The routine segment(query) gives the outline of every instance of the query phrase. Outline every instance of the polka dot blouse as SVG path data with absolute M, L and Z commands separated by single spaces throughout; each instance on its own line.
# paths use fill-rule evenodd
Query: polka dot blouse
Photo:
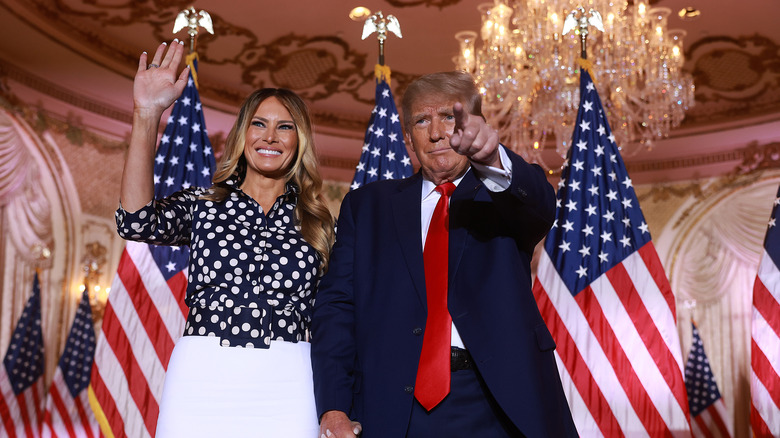
M 218 336 L 223 346 L 233 346 L 267 348 L 272 340 L 296 342 L 303 340 L 308 330 L 321 257 L 302 237 L 294 215 L 298 190 L 296 186 L 288 184 L 286 193 L 279 197 L 269 212 L 265 213 L 256 201 L 239 189 L 235 189 L 222 203 L 199 198 L 209 189 L 190 188 L 176 193 L 165 199 L 151 202 L 136 212 L 130 213 L 119 207 L 116 213 L 117 228 L 120 236 L 126 239 L 161 245 L 189 245 L 191 249 L 186 302 L 190 309 L 183 335 Z

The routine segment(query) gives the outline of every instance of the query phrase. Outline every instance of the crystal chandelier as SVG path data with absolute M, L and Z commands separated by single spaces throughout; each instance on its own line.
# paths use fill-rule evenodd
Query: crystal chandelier
M 579 59 L 587 37 L 587 57 L 593 67 L 591 71 L 617 143 L 629 155 L 652 147 L 654 140 L 667 137 L 671 128 L 679 126 L 686 110 L 694 104 L 692 75 L 682 71 L 684 30 L 667 30 L 667 18 L 672 10 L 660 7 L 649 8 L 645 0 L 634 0 L 631 6 L 624 0 L 546 0 L 496 0 L 477 6 L 482 18 L 481 32 L 463 31 L 454 35 L 460 45 L 460 52 L 454 59 L 457 68 L 472 73 L 483 95 L 483 111 L 489 122 L 499 130 L 503 142 L 531 161 L 538 163 L 552 174 L 542 155 L 543 146 L 554 137 L 558 154 L 564 157 L 570 143 L 579 103 Z M 570 33 L 562 34 L 566 18 L 579 22 Z M 603 24 L 603 33 L 588 24 Z

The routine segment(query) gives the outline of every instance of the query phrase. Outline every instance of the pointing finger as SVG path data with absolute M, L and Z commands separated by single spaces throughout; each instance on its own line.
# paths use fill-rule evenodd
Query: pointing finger
M 468 122 L 469 115 L 464 110 L 463 106 L 460 102 L 456 102 L 453 106 L 453 113 L 455 121 L 454 133 L 460 133 L 464 128 Z

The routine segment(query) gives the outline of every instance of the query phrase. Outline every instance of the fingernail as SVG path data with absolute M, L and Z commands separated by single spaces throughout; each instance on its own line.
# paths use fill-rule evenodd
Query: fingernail
M 325 434 L 324 433 L 320 435 L 320 438 L 327 438 Z
M 142 54 L 147 54 L 147 52 L 145 51 L 143 51 Z
M 178 42 L 178 38 L 176 38 L 172 41 L 175 43 Z
M 332 432 L 328 429 L 326 429 L 326 434 L 328 437 L 333 436 Z
M 167 45 L 167 42 L 162 42 L 162 45 Z
M 183 40 L 180 40 L 179 43 L 181 45 L 183 45 L 184 41 L 183 43 Z
M 361 432 L 360 431 L 357 427 L 353 429 L 353 433 L 356 435 L 357 435 Z

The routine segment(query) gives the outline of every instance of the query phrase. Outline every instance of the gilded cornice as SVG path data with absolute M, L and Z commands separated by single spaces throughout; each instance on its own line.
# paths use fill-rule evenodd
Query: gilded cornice
M 674 225 L 676 227 L 686 220 L 695 209 L 703 202 L 726 189 L 732 190 L 751 185 L 761 180 L 768 174 L 780 170 L 780 142 L 776 142 L 760 145 L 756 142 L 752 142 L 747 146 L 734 152 L 739 154 L 741 162 L 725 175 L 706 181 L 693 181 L 684 185 L 666 184 L 653 185 L 648 191 L 636 195 L 641 203 L 647 200 L 654 202 L 662 202 L 672 198 L 679 198 L 692 197 L 697 200 L 681 213 Z

